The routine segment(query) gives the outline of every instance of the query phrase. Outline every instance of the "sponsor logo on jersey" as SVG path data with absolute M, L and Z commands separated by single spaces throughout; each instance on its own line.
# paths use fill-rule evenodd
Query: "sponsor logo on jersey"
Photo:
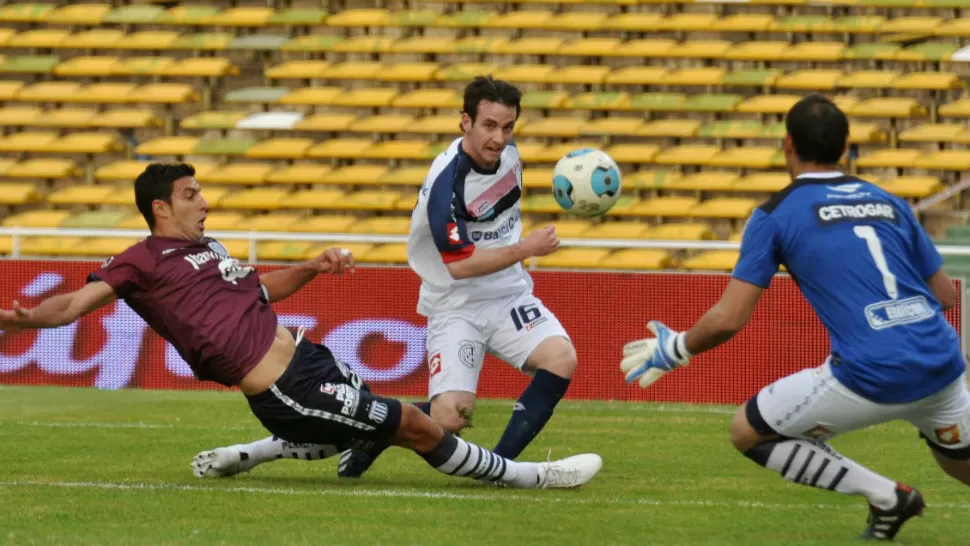
M 449 241 L 456 244 L 461 242 L 459 231 L 456 223 L 448 223 L 447 228 Z
M 958 425 L 954 424 L 946 427 L 936 428 L 934 432 L 938 443 L 942 445 L 955 445 L 960 443 L 961 441 L 960 429 Z
M 429 372 L 432 377 L 441 371 L 441 356 L 439 352 L 430 357 L 429 362 Z
M 333 396 L 338 402 L 342 402 L 341 413 L 346 416 L 351 417 L 355 415 L 359 404 L 359 391 L 351 385 L 340 383 L 336 384 L 330 383 L 324 383 L 320 389 L 322 393 Z
M 846 222 L 869 220 L 878 220 L 899 223 L 895 208 L 887 201 L 873 200 L 852 204 L 815 205 L 815 209 L 819 222 L 824 225 Z
M 494 230 L 486 231 L 477 230 L 469 232 L 472 242 L 495 240 L 499 240 L 511 234 L 515 226 L 521 217 L 521 210 L 517 210 L 510 217 Z
M 866 317 L 871 328 L 878 330 L 922 321 L 934 317 L 935 313 L 926 299 L 922 295 L 901 300 L 889 300 L 870 305 L 865 308 Z

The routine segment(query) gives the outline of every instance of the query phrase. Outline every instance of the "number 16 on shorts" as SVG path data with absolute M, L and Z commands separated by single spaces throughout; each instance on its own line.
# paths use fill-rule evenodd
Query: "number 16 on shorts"
M 533 303 L 527 304 L 512 308 L 510 313 L 512 321 L 517 331 L 523 330 L 530 331 L 537 326 L 549 320 L 543 316 L 537 304 Z

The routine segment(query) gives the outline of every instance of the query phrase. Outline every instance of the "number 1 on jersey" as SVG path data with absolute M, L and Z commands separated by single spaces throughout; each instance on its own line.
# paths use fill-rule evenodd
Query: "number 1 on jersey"
M 889 270 L 881 242 L 875 230 L 872 226 L 855 226 L 853 229 L 855 235 L 865 241 L 877 268 L 882 275 L 885 289 L 890 299 L 896 299 L 898 295 L 897 280 L 894 274 Z

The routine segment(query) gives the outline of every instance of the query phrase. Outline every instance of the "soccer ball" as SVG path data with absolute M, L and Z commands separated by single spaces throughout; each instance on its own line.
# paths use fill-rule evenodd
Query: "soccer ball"
M 555 200 L 563 210 L 572 215 L 583 217 L 592 217 L 602 215 L 612 208 L 620 196 L 621 186 L 621 174 L 615 162 L 607 153 L 597 149 L 585 148 L 571 151 L 561 158 L 555 166 L 553 180 L 553 192 Z

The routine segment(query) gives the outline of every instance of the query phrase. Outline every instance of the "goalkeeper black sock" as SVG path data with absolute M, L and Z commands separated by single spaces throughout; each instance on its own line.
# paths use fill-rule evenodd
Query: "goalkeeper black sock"
M 510 420 L 494 451 L 504 457 L 515 459 L 539 433 L 551 417 L 555 407 L 566 392 L 570 383 L 570 379 L 561 377 L 548 371 L 540 369 L 516 403 Z
M 884 510 L 892 509 L 897 501 L 896 482 L 878 474 L 841 455 L 825 442 L 799 439 L 786 439 L 764 442 L 746 451 L 744 455 L 758 464 L 778 473 L 786 480 L 795 483 L 852 495 L 856 494 L 865 496 L 870 504 Z

